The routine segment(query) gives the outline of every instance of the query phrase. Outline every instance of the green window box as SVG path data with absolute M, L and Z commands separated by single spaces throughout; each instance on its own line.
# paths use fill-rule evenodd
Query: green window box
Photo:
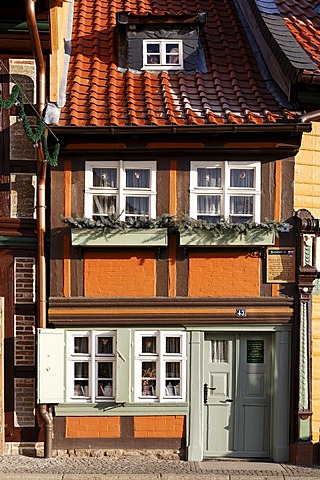
M 106 231 L 95 229 L 71 229 L 71 240 L 73 246 L 86 247 L 119 247 L 124 246 L 159 247 L 167 245 L 168 241 L 167 229 L 139 229 Z

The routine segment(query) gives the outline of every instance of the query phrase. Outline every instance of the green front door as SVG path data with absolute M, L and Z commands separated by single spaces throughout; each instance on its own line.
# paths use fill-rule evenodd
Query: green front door
M 271 369 L 271 338 L 269 333 L 246 333 L 209 333 L 205 334 L 204 351 L 204 393 L 204 423 L 204 456 L 269 457 L 270 453 Z

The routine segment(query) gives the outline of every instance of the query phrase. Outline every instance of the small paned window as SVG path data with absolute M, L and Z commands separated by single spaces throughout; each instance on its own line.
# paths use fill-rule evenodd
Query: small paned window
M 172 69 L 183 69 L 183 42 L 180 40 L 143 40 L 143 69 L 163 69 L 167 70 Z
M 156 331 L 152 332 L 136 332 L 135 357 L 135 400 L 140 401 L 153 402 L 184 401 L 185 397 L 186 383 L 186 340 L 184 332 L 163 332 Z
M 226 340 L 212 340 L 211 343 L 211 355 L 212 363 L 224 363 L 228 362 L 228 341 Z
M 260 199 L 261 195 L 260 182 L 260 162 L 191 162 L 190 183 L 190 217 L 214 223 L 220 220 L 225 219 L 233 223 L 241 223 L 249 221 L 259 222 L 260 218 Z
M 110 332 L 76 331 L 67 333 L 67 360 L 68 364 L 67 373 L 67 400 L 77 402 L 114 401 L 115 395 L 115 332 Z
M 118 161 L 120 162 L 87 162 L 86 167 L 85 213 L 86 217 L 96 219 L 105 217 L 116 214 L 122 220 L 141 217 L 156 218 L 156 162 L 152 161 L 142 163 Z

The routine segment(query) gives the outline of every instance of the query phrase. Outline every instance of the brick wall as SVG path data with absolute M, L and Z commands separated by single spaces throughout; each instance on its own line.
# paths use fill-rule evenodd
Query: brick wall
M 84 258 L 84 284 L 85 296 L 90 297 L 111 297 L 115 296 L 122 297 L 144 297 L 156 296 L 156 275 L 155 254 L 152 252 L 148 253 L 140 252 L 114 252 L 86 252 Z
M 19 257 L 15 257 L 15 273 L 14 277 L 15 289 L 15 303 L 35 303 L 35 258 Z
M 255 256 L 250 256 L 245 253 L 236 253 L 227 251 L 219 252 L 194 253 L 190 252 L 189 259 L 189 296 L 211 296 L 222 297 L 226 296 L 235 297 L 239 296 L 248 297 L 260 296 L 260 259 Z
M 14 427 L 35 427 L 35 379 L 31 378 L 15 378 L 14 383 Z
M 26 315 L 16 315 L 14 320 L 15 320 L 14 328 L 15 334 L 15 365 L 34 365 L 35 361 L 35 354 L 34 350 L 35 346 L 35 317 Z
M 183 438 L 185 435 L 185 416 L 138 416 L 134 418 L 134 438 Z
M 120 438 L 120 417 L 66 417 L 66 438 Z

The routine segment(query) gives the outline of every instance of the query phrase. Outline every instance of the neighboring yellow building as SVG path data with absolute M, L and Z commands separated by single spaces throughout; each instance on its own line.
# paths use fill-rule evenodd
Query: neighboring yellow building
M 310 211 L 315 218 L 320 218 L 320 122 L 313 122 L 312 132 L 303 134 L 302 144 L 299 152 L 296 157 L 295 170 L 294 197 L 294 203 L 295 211 L 304 208 Z M 320 347 L 320 281 L 317 279 L 313 294 L 312 343 L 313 368 L 312 377 L 312 389 L 313 411 L 312 431 L 314 443 L 320 441 Z M 317 263 L 318 271 L 320 268 L 320 258 L 318 258 Z

